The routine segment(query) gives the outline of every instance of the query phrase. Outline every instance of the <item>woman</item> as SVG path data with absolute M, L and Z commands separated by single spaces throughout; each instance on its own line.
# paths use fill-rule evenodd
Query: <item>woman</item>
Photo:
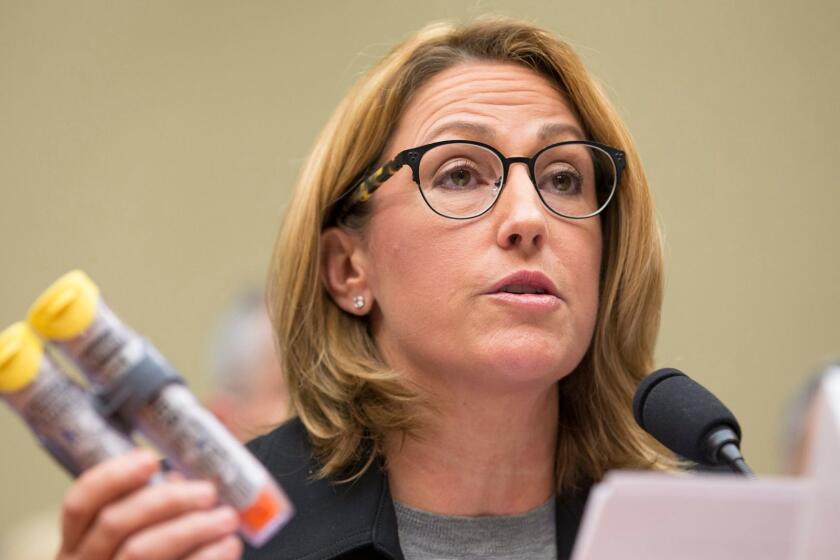
M 269 280 L 269 302 L 296 418 L 250 445 L 298 506 L 295 520 L 262 549 L 245 551 L 248 558 L 566 558 L 570 552 L 588 488 L 610 468 L 671 468 L 674 459 L 635 426 L 629 404 L 635 387 L 651 365 L 661 302 L 661 250 L 646 181 L 629 133 L 570 47 L 541 29 L 518 21 L 487 19 L 459 28 L 431 25 L 395 49 L 353 88 L 324 130 L 303 171 L 278 238 Z M 171 558 L 236 557 L 235 519 L 226 508 L 212 509 L 213 491 L 197 481 L 142 487 L 155 465 L 149 456 L 136 455 L 104 464 L 81 478 L 65 499 L 63 558 Z

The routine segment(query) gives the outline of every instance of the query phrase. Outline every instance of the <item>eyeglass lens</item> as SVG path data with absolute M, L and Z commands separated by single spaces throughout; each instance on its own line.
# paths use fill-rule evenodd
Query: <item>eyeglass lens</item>
M 419 173 L 421 192 L 428 204 L 438 213 L 455 218 L 464 218 L 479 215 L 488 209 L 495 201 L 505 180 L 503 163 L 494 152 L 484 147 L 465 143 L 453 143 L 436 146 L 424 154 L 420 162 Z M 608 202 L 616 183 L 615 168 L 611 157 L 600 148 L 583 144 L 562 144 L 541 152 L 534 163 L 533 176 L 540 197 L 551 210 L 566 217 L 585 217 L 598 212 Z

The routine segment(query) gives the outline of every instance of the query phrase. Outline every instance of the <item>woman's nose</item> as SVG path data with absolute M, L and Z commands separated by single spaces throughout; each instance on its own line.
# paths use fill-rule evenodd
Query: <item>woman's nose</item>
M 538 250 L 544 245 L 548 232 L 547 216 L 541 200 L 538 195 L 527 170 L 524 165 L 515 165 L 511 167 L 510 172 L 493 212 L 498 220 L 497 243 L 505 249 L 518 249 L 530 253 Z

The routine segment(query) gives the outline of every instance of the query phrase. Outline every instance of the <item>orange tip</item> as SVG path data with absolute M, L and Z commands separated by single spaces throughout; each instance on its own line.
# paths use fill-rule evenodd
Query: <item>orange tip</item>
M 276 519 L 284 508 L 284 505 L 280 497 L 269 486 L 262 490 L 254 502 L 247 508 L 239 512 L 241 524 L 252 532 L 257 532 Z

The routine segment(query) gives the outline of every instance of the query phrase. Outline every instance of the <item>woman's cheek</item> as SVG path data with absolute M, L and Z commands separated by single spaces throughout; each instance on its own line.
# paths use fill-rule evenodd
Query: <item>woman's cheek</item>
M 438 287 L 443 287 L 459 270 L 454 267 L 463 266 L 463 260 L 457 247 L 451 246 L 444 237 L 426 229 L 406 227 L 401 228 L 396 224 L 389 228 L 391 235 L 382 235 L 380 245 L 374 248 L 374 254 L 378 255 L 376 266 L 381 285 L 391 291 L 402 292 L 411 285 L 415 288 L 405 295 L 413 297 L 415 291 L 422 289 L 426 297 L 433 297 Z

